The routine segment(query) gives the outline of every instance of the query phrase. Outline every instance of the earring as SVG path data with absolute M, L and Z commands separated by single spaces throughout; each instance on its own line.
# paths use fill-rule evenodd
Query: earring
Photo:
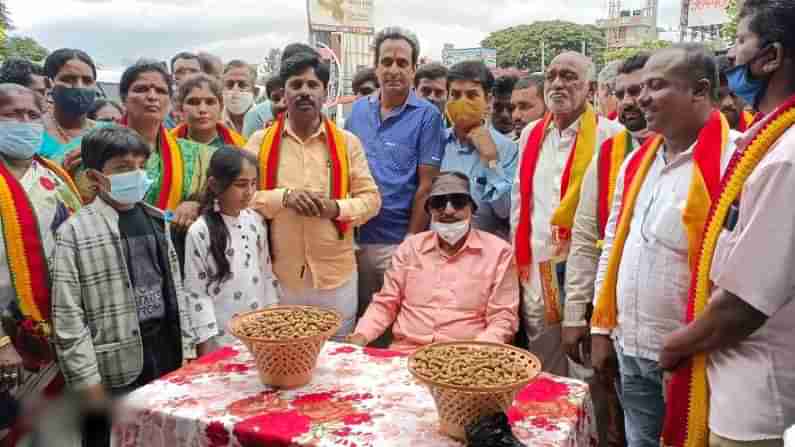
M 214 211 L 216 212 L 220 212 L 221 210 L 218 198 L 214 199 L 213 208 Z

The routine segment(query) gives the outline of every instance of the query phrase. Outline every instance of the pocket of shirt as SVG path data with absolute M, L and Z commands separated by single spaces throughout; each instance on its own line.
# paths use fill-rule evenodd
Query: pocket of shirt
M 683 201 L 676 206 L 663 209 L 652 223 L 650 227 L 650 235 L 661 244 L 672 250 L 682 254 L 687 254 L 688 246 L 687 237 L 682 217 L 683 210 L 687 202 Z
M 399 142 L 389 142 L 385 141 L 384 146 L 386 153 L 386 159 L 391 170 L 392 170 L 400 175 L 404 175 L 416 169 L 417 161 L 417 155 L 415 150 L 409 145 Z
M 461 277 L 456 280 L 452 285 L 452 295 L 453 301 L 446 304 L 446 307 L 476 312 L 485 315 L 487 308 L 488 298 L 491 292 L 491 279 L 484 276 L 474 275 L 467 272 L 461 272 Z

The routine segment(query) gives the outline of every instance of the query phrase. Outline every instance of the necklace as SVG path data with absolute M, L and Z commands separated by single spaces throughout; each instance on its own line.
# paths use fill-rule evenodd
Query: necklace
M 88 120 L 80 126 L 76 135 L 70 136 L 66 129 L 65 129 L 60 125 L 55 117 L 50 117 L 51 121 L 63 142 L 67 143 L 73 139 L 76 136 L 81 134 L 85 128 L 87 128 L 89 124 Z

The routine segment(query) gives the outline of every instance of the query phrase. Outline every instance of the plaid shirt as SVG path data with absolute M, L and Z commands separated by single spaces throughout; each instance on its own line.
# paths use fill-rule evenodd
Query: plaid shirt
M 56 235 L 56 245 L 51 268 L 53 281 L 52 298 L 53 339 L 60 367 L 69 386 L 77 390 L 101 383 L 112 388 L 122 387 L 131 383 L 140 375 L 143 365 L 143 350 L 136 304 L 125 256 L 125 249 L 118 227 L 118 212 L 98 197 L 61 226 Z M 169 292 L 166 300 L 167 320 L 164 324 L 177 324 L 181 329 L 183 359 L 195 358 L 195 337 L 191 330 L 186 295 L 183 291 L 177 256 L 170 238 L 170 229 L 161 210 L 145 205 L 146 214 L 154 221 L 157 241 L 168 256 L 169 269 L 165 272 Z

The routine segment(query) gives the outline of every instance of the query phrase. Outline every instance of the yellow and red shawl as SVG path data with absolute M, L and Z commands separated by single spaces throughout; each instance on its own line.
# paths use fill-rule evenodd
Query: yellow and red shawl
M 682 214 L 682 220 L 688 237 L 688 251 L 690 267 L 694 269 L 701 243 L 708 212 L 712 203 L 716 200 L 719 193 L 721 175 L 720 168 L 722 153 L 728 142 L 730 126 L 721 113 L 715 109 L 701 131 L 693 152 L 693 174 L 685 207 Z M 619 267 L 625 243 L 628 235 L 637 197 L 650 167 L 663 141 L 660 135 L 648 139 L 640 149 L 632 156 L 625 169 L 622 202 L 614 239 L 609 257 L 607 272 L 601 288 L 598 292 L 597 300 L 592 318 L 592 327 L 611 331 L 617 326 L 617 312 L 616 289 Z
M 322 117 L 327 140 L 326 144 L 329 151 L 330 181 L 330 198 L 338 200 L 347 198 L 350 193 L 350 170 L 347 150 L 344 133 L 328 118 Z M 268 190 L 275 189 L 278 184 L 277 180 L 280 156 L 280 146 L 286 119 L 283 113 L 278 116 L 276 120 L 266 131 L 259 153 L 260 172 L 259 181 L 261 190 Z M 334 224 L 337 228 L 340 240 L 344 238 L 350 227 L 349 223 L 335 219 Z
M 221 123 L 216 123 L 216 129 L 224 144 L 239 148 L 243 148 L 247 142 L 244 137 L 234 130 Z M 186 123 L 182 123 L 175 128 L 171 130 L 171 133 L 175 138 L 188 139 L 188 127 Z
M 703 238 L 695 259 L 685 319 L 688 324 L 700 317 L 704 311 L 711 293 L 712 286 L 709 275 L 715 249 L 730 207 L 739 197 L 745 182 L 776 141 L 795 124 L 795 96 L 791 96 L 774 114 L 764 118 L 764 123 L 758 127 L 747 146 L 738 148 L 731 160 L 721 183 L 718 197 L 712 203 L 703 233 Z M 707 380 L 707 353 L 699 353 L 687 361 L 685 365 L 675 371 L 668 386 L 668 395 L 663 433 L 663 445 L 675 447 L 707 447 L 708 440 L 709 390 Z
M 560 204 L 554 212 L 550 223 L 553 227 L 558 240 L 569 240 L 576 210 L 579 200 L 583 177 L 595 151 L 598 118 L 589 104 L 581 117 L 580 127 L 561 179 L 561 193 Z M 534 175 L 549 125 L 552 119 L 551 113 L 547 113 L 531 131 L 526 145 L 520 167 L 520 198 L 519 221 L 515 235 L 516 259 L 520 277 L 524 281 L 529 279 L 532 260 L 532 251 L 530 242 L 532 230 L 532 204 Z M 556 296 L 548 296 L 544 293 L 546 321 L 553 322 L 560 319 Z
M 31 320 L 36 327 L 27 328 L 45 336 L 49 336 L 49 323 L 51 314 L 49 276 L 46 257 L 40 235 L 39 224 L 34 207 L 21 183 L 8 169 L 4 163 L 0 162 L 0 219 L 2 223 L 4 240 L 11 279 L 18 299 L 20 310 L 25 317 Z M 74 193 L 76 197 L 80 196 L 77 188 L 71 178 L 61 167 L 46 159 L 36 156 L 35 160 L 56 174 Z
M 184 164 L 176 138 L 161 124 L 159 132 L 159 144 L 162 163 L 161 184 L 152 186 L 155 188 L 159 187 L 158 197 L 153 206 L 165 210 L 174 210 L 181 203 L 183 194 L 184 182 Z M 127 126 L 129 122 L 125 114 L 120 124 L 123 126 Z
M 618 175 L 624 160 L 633 150 L 632 136 L 627 130 L 623 130 L 612 138 L 604 142 L 601 148 L 598 156 L 597 175 L 597 195 L 598 199 L 597 204 L 597 223 L 600 239 L 597 244 L 600 248 L 603 241 L 606 225 L 609 215 Z

